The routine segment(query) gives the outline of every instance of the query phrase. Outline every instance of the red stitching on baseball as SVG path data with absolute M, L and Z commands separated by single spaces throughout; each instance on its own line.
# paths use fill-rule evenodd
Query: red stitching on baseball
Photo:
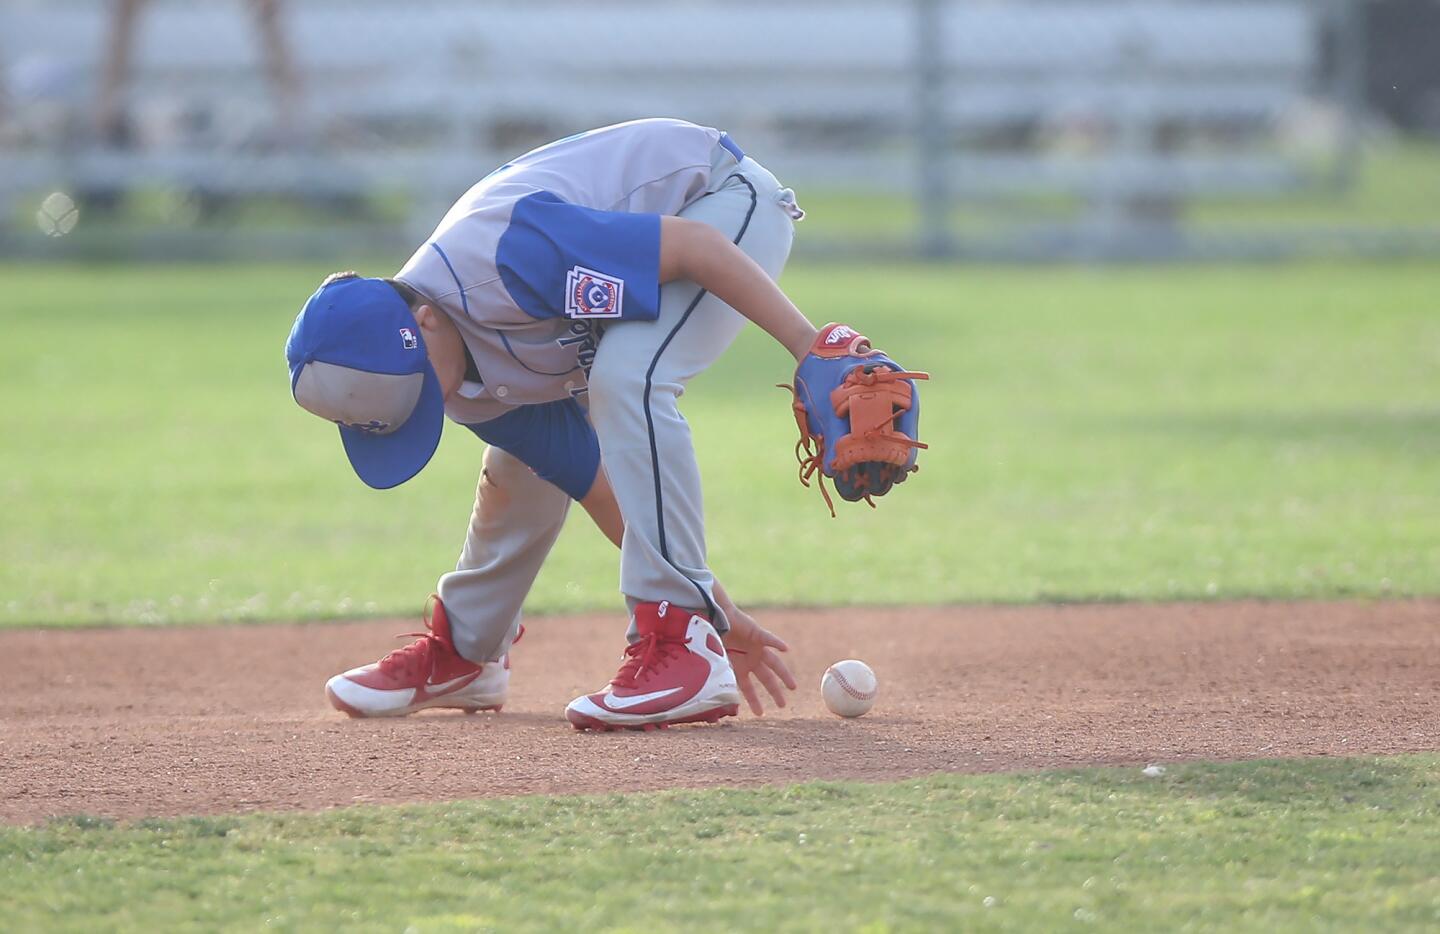
M 849 683 L 838 669 L 831 665 L 829 672 L 833 675 L 840 686 L 845 692 L 853 698 L 863 701 L 874 699 L 876 691 L 873 689 L 867 692 L 863 692 L 858 690 Z

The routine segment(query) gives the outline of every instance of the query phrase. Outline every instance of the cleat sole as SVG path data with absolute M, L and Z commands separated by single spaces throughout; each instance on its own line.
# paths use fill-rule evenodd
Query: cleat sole
M 468 715 L 486 711 L 499 713 L 504 705 L 498 704 L 475 706 L 451 706 L 446 704 L 443 697 L 418 705 L 381 712 L 365 712 L 347 703 L 339 697 L 327 686 L 325 690 L 327 699 L 333 708 L 353 719 L 382 719 L 406 716 L 427 709 L 458 709 Z
M 357 719 L 364 718 L 364 714 L 360 711 L 340 699 L 327 685 L 325 692 L 328 700 L 333 708 L 345 714 L 352 719 Z
M 716 723 L 726 717 L 738 716 L 740 704 L 727 704 L 671 720 L 628 723 L 613 723 L 568 710 L 565 714 L 575 731 L 605 732 L 634 731 L 650 732 L 679 724 L 704 723 Z

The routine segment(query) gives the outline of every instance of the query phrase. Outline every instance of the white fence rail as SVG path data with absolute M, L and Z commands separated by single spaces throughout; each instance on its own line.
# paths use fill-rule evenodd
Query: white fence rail
M 1066 222 L 1100 253 L 1163 243 L 1185 198 L 1209 194 L 1273 195 L 1315 180 L 1284 138 L 1284 127 L 1316 108 L 1353 119 L 1356 105 L 1321 50 L 1349 5 L 1318 0 L 1035 0 L 1012 2 L 809 0 L 658 3 L 623 0 L 480 3 L 457 0 L 278 0 L 282 43 L 262 42 L 254 0 L 141 3 L 126 45 L 115 40 L 115 4 L 92 0 L 11 0 L 0 7 L 0 60 L 10 105 L 0 112 L 0 198 L 13 204 L 52 189 L 101 192 L 166 186 L 227 197 L 341 197 L 389 190 L 409 199 L 417 229 L 446 201 L 511 154 L 556 135 L 641 115 L 673 115 L 724 127 L 795 186 L 892 192 L 917 199 L 924 225 L 910 242 L 940 253 L 960 243 L 950 225 L 952 201 L 1054 196 L 1082 205 Z M 119 47 L 130 49 L 124 87 L 102 88 Z M 1334 161 L 1346 155 L 1343 132 L 1332 135 L 1319 154 Z M 119 117 L 97 118 L 104 100 Z

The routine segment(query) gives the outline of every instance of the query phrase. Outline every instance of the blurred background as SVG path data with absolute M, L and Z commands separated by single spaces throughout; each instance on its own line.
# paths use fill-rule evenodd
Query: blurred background
M 673 115 L 724 128 L 810 200 L 801 254 L 927 256 L 1045 260 L 1440 253 L 1440 4 L 1432 0 L 968 0 L 717 2 L 377 0 L 2 0 L 0 17 L 0 254 L 27 257 L 266 259 L 408 252 L 458 194 L 509 156 L 581 129 L 642 116 Z

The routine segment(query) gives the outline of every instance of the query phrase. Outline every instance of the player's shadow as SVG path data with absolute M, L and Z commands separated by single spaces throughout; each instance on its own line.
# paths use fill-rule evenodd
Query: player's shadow
M 868 749 L 885 749 L 900 754 L 907 750 L 924 753 L 950 751 L 953 743 L 937 744 L 922 738 L 924 721 L 910 716 L 890 716 L 881 714 L 851 719 L 842 719 L 830 716 L 771 718 L 746 718 L 736 726 L 745 731 L 747 746 L 785 750 L 801 748 L 830 749 L 862 746 Z

